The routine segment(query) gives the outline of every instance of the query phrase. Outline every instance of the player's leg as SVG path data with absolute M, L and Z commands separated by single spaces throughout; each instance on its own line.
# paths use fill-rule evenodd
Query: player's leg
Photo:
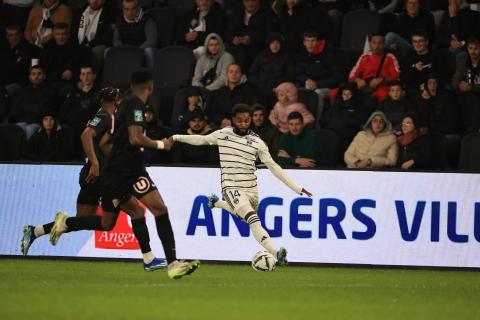
M 92 187 L 85 187 L 83 185 L 77 197 L 77 206 L 76 204 L 77 217 L 86 216 L 93 217 L 94 223 L 98 223 L 98 218 L 95 218 L 96 214 L 96 210 L 98 205 L 98 195 L 94 192 Z M 21 251 L 23 255 L 27 255 L 30 248 L 35 239 L 47 234 L 50 234 L 55 221 L 53 221 L 46 224 L 34 226 L 28 225 L 23 228 L 23 235 L 21 243 Z M 66 230 L 61 233 L 72 231 L 78 231 L 76 230 Z M 88 218 L 86 224 L 91 223 Z M 92 230 L 90 229 L 78 229 L 81 230 Z M 76 228 L 80 228 L 77 225 Z M 73 229 L 75 226 L 72 226 Z
M 175 240 L 172 226 L 169 217 L 168 210 L 157 188 L 146 172 L 144 175 L 139 178 L 134 186 L 134 194 L 152 213 L 154 215 L 157 228 L 157 232 L 162 244 L 168 265 L 168 276 L 175 279 L 193 273 L 198 267 L 200 262 L 196 260 L 188 262 L 179 261 L 176 256 Z
M 258 205 L 258 196 L 256 191 L 249 192 L 235 189 L 236 190 L 226 190 L 224 193 L 224 198 L 229 205 L 234 208 L 234 214 L 247 222 L 254 237 L 265 249 L 276 257 L 278 265 L 285 265 L 287 262 L 286 258 L 287 252 L 285 248 L 277 249 L 268 233 L 263 227 L 255 209 Z

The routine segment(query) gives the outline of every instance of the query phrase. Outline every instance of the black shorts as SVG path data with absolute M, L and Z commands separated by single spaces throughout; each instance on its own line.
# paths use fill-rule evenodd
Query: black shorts
M 102 206 L 106 206 L 115 208 L 119 208 L 119 204 L 127 200 L 132 196 L 138 199 L 140 199 L 151 191 L 157 190 L 157 187 L 146 171 L 144 171 L 137 174 L 125 175 L 109 172 L 104 175 L 102 198 Z
M 87 183 L 85 180 L 89 172 L 90 167 L 86 164 L 81 170 L 79 176 L 79 184 L 81 188 L 79 193 L 77 197 L 77 203 L 82 204 L 96 206 L 100 203 L 100 200 L 103 189 L 103 181 L 102 176 L 98 177 L 95 182 L 91 183 Z

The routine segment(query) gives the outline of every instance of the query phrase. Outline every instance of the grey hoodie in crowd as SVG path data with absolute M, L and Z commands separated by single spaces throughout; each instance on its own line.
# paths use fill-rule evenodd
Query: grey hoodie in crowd
M 205 53 L 200 56 L 196 63 L 194 75 L 192 81 L 192 86 L 196 86 L 203 87 L 203 85 L 200 81 L 205 74 L 212 68 L 214 67 L 218 59 L 218 63 L 216 67 L 216 77 L 214 81 L 205 87 L 207 89 L 211 91 L 218 89 L 225 84 L 225 80 L 227 68 L 230 64 L 234 63 L 235 61 L 232 55 L 225 51 L 225 47 L 222 39 L 219 35 L 215 33 L 210 33 L 206 38 L 204 43 Z M 207 47 L 208 41 L 213 37 L 218 39 L 220 45 L 220 49 L 217 55 L 212 55 L 207 52 Z

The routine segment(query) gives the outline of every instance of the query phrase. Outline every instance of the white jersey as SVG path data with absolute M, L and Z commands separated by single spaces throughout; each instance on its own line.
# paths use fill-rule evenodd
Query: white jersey
M 232 127 L 226 127 L 205 136 L 197 135 L 174 135 L 173 140 L 194 145 L 203 145 L 207 144 L 214 145 L 218 145 L 219 150 L 221 173 L 221 181 L 222 191 L 229 188 L 246 189 L 252 189 L 257 187 L 256 166 L 255 165 L 257 158 L 269 168 L 272 173 L 294 191 L 300 195 L 302 188 L 288 178 L 278 164 L 277 165 L 271 157 L 268 148 L 262 139 L 256 134 L 250 131 L 244 136 L 238 135 L 234 132 Z

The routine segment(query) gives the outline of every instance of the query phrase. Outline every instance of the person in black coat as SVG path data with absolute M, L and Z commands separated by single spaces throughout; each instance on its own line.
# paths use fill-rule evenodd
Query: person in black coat
M 5 28 L 5 33 L 8 44 L 6 48 L 0 50 L 0 84 L 5 85 L 15 83 L 22 85 L 26 85 L 28 82 L 28 77 L 29 69 L 32 64 L 32 59 L 39 59 L 41 52 L 40 48 L 31 44 L 24 40 L 20 26 L 18 25 L 10 25 Z
M 274 30 L 276 22 L 276 16 L 270 8 L 260 6 L 260 0 L 243 0 L 243 5 L 230 17 L 226 33 L 226 39 L 229 44 L 243 50 L 247 58 L 247 65 L 249 66 L 253 60 L 264 47 L 265 39 L 265 35 Z
M 46 110 L 42 116 L 42 127 L 36 132 L 35 132 L 28 142 L 26 154 L 26 158 L 33 161 L 42 162 L 46 161 L 51 162 L 59 162 L 72 160 L 72 147 L 71 134 L 66 131 L 62 126 L 57 123 L 56 117 L 56 113 L 51 110 Z
M 391 123 L 395 134 L 399 135 L 401 132 L 401 122 L 405 115 L 409 113 L 412 109 L 412 107 L 408 101 L 405 96 L 405 91 L 403 85 L 400 81 L 393 81 L 389 83 L 389 89 L 388 98 L 380 103 L 377 110 L 383 112 Z
M 45 82 L 45 75 L 43 67 L 37 65 L 30 68 L 29 75 L 30 84 L 22 88 L 18 101 L 14 104 L 10 114 L 10 122 L 14 122 L 26 132 L 27 139 L 31 137 L 40 127 L 41 115 L 45 110 L 58 108 L 58 97 L 52 87 Z
M 449 49 L 458 54 L 463 54 L 463 50 L 467 39 L 471 36 L 480 34 L 480 13 L 476 11 L 471 10 L 470 5 L 466 0 L 454 0 L 449 3 L 448 12 L 447 33 L 445 41 L 449 44 Z
M 231 112 L 234 106 L 239 103 L 253 104 L 257 99 L 255 90 L 246 83 L 247 81 L 246 77 L 242 73 L 240 66 L 237 64 L 230 64 L 227 70 L 226 79 L 227 77 L 226 85 L 219 89 L 214 91 L 212 100 L 213 100 L 211 109 L 208 116 L 209 121 L 216 126 L 225 127 L 231 125 Z
M 105 7 L 105 0 L 89 0 L 88 5 L 84 10 L 80 17 L 78 25 L 75 29 L 79 45 L 85 47 L 90 48 L 92 52 L 96 69 L 101 71 L 103 64 L 104 53 L 107 47 L 111 47 L 113 40 L 113 29 L 114 19 L 112 14 L 108 7 Z
M 434 39 L 435 29 L 434 17 L 431 13 L 420 6 L 420 0 L 406 0 L 406 10 L 399 15 L 397 17 L 394 23 L 387 29 L 391 32 L 388 32 L 385 37 L 385 44 L 386 48 L 395 49 L 398 53 L 398 58 L 404 59 L 408 53 L 408 51 L 412 49 L 411 41 L 414 31 L 419 30 L 423 30 L 429 39 Z
M 321 127 L 335 132 L 338 138 L 338 150 L 339 154 L 343 154 L 350 144 L 354 137 L 362 127 L 368 118 L 369 114 L 365 106 L 355 85 L 351 83 L 345 83 L 340 86 L 338 94 L 334 101 L 333 105 L 328 109 L 320 120 Z
M 427 169 L 430 167 L 431 159 L 431 148 L 426 134 L 426 130 L 420 130 L 416 127 L 415 118 L 411 115 L 406 115 L 402 120 L 401 127 L 402 125 L 402 135 L 397 138 L 397 142 L 399 147 L 399 151 L 397 161 L 397 167 L 405 170 L 416 169 Z
M 295 53 L 302 49 L 302 39 L 303 33 L 307 30 L 314 30 L 319 34 L 319 38 L 326 39 L 328 43 L 333 40 L 333 22 L 329 15 L 313 2 L 304 0 L 299 0 L 295 1 L 288 1 L 280 8 L 279 17 L 279 30 L 285 37 L 286 48 L 290 53 Z
M 273 89 L 283 82 L 294 82 L 294 77 L 295 67 L 294 62 L 290 55 L 284 50 L 284 37 L 279 33 L 272 33 L 267 36 L 267 48 L 260 53 L 255 59 L 248 72 L 248 80 L 254 87 L 258 89 L 259 98 L 263 105 L 270 106 L 274 105 L 276 98 Z
M 219 163 L 218 147 L 207 145 L 205 146 L 196 146 L 180 142 L 176 142 L 173 146 L 172 151 L 172 162 L 179 164 L 202 165 L 212 165 Z M 189 114 L 187 129 L 182 134 L 191 135 L 207 135 L 213 132 L 213 131 L 208 124 L 206 116 L 202 111 L 199 111 Z
M 209 34 L 214 33 L 219 34 L 223 39 L 225 28 L 225 15 L 220 5 L 213 0 L 196 0 L 196 4 L 188 14 L 186 18 L 183 22 L 179 22 L 179 30 L 176 37 L 179 44 L 186 45 L 192 49 L 196 49 L 204 44 L 205 39 Z

